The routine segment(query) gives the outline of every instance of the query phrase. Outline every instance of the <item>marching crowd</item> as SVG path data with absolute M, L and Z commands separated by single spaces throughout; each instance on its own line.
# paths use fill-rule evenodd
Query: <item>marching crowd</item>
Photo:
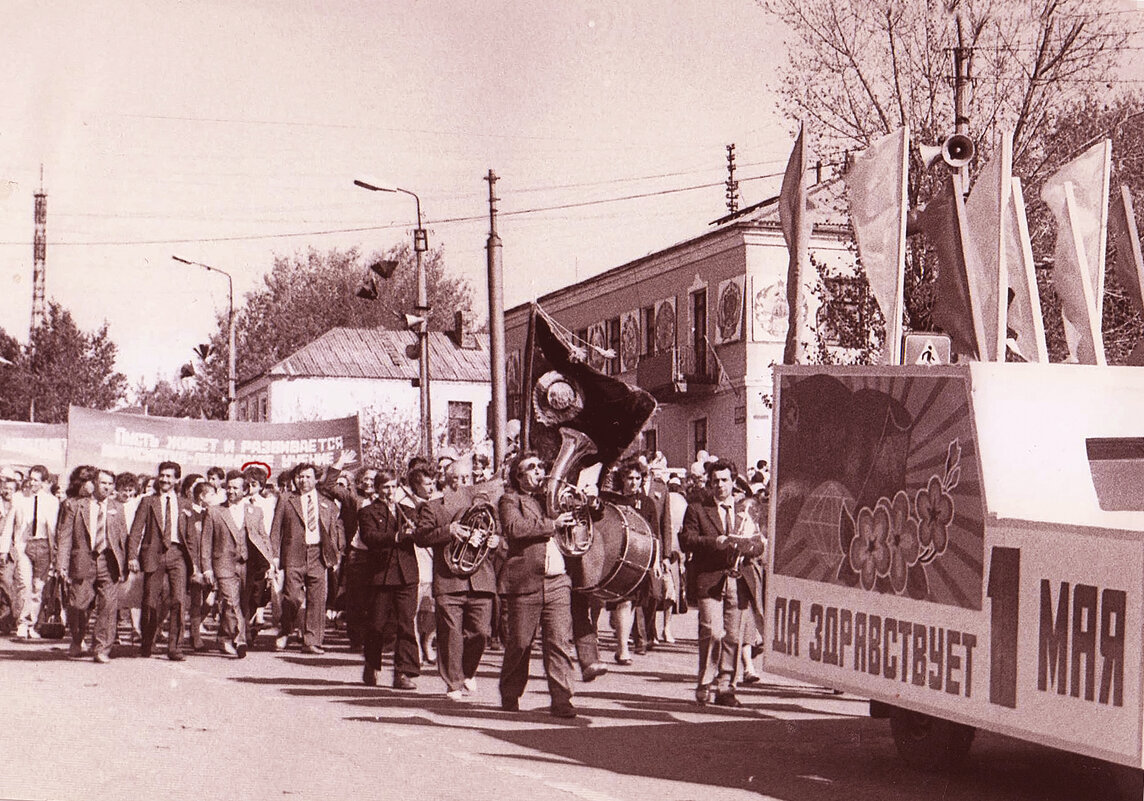
M 183 476 L 179 463 L 163 461 L 151 477 L 84 466 L 72 470 L 66 488 L 57 485 L 45 467 L 0 468 L 0 620 L 18 640 L 39 638 L 65 622 L 69 657 L 110 662 L 121 629 L 140 642 L 139 655 L 148 658 L 164 639 L 170 661 L 211 647 L 240 660 L 262 632 L 279 652 L 297 644 L 305 654 L 322 655 L 328 621 L 343 620 L 351 649 L 363 652 L 362 682 L 377 685 L 385 648 L 392 647 L 392 687 L 415 691 L 422 665 L 435 662 L 447 697 L 458 702 L 475 689 L 477 668 L 487 647 L 503 649 L 499 686 L 502 709 L 516 711 L 527 681 L 531 651 L 538 638 L 554 716 L 572 717 L 576 666 L 582 681 L 591 682 L 609 670 L 599 653 L 597 625 L 606 610 L 616 637 L 614 661 L 622 666 L 673 637 L 672 617 L 694 605 L 699 610 L 696 702 L 738 707 L 735 684 L 756 681 L 751 650 L 760 641 L 764 576 L 766 465 L 761 461 L 749 477 L 739 476 L 734 465 L 701 452 L 686 474 L 668 470 L 661 453 L 624 459 L 587 492 L 585 508 L 550 515 L 543 498 L 548 466 L 532 451 L 516 453 L 502 470 L 503 482 L 475 482 L 464 462 L 445 455 L 435 465 L 416 456 L 403 476 L 366 466 L 349 475 L 341 469 L 357 457 L 348 451 L 324 472 L 306 462 L 272 478 L 261 466 Z M 581 558 L 560 547 L 559 531 L 600 520 L 605 506 L 626 507 L 643 519 L 655 543 L 654 562 L 633 591 L 605 602 L 583 588 Z M 478 506 L 488 509 L 496 525 L 473 526 L 466 514 Z M 204 641 L 204 617 L 217 615 L 217 643 Z M 470 562 L 460 569 L 454 556 L 464 542 Z

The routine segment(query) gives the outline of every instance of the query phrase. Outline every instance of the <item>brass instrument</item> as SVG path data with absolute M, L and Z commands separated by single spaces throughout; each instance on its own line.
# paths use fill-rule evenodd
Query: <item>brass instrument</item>
M 550 518 L 555 518 L 565 512 L 572 512 L 577 518 L 572 525 L 558 526 L 554 539 L 558 548 L 567 557 L 583 556 L 592 545 L 593 533 L 588 496 L 580 488 L 566 480 L 566 476 L 582 462 L 583 458 L 596 452 L 595 444 L 584 432 L 568 427 L 560 427 L 561 445 L 545 484 L 545 509 Z
M 491 551 L 490 541 L 499 531 L 498 514 L 492 504 L 485 501 L 478 501 L 469 507 L 457 522 L 465 534 L 461 537 L 456 538 L 444 549 L 444 558 L 453 575 L 466 577 L 475 574 Z
M 727 572 L 729 578 L 739 578 L 742 574 L 743 563 L 747 560 L 757 557 L 750 553 L 755 543 L 761 543 L 764 554 L 767 542 L 763 531 L 762 518 L 766 513 L 766 505 L 759 496 L 749 496 L 742 499 L 736 504 L 735 531 L 728 535 L 728 540 L 735 553 Z

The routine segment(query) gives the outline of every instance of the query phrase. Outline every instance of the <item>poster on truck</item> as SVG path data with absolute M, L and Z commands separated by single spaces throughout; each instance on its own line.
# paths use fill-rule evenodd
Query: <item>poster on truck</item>
M 906 708 L 1126 764 L 1141 765 L 1141 587 L 1144 582 L 1144 549 L 1140 533 L 996 518 L 988 513 L 989 480 L 982 473 L 969 368 L 837 368 L 783 367 L 776 370 L 774 490 L 768 606 L 767 669 Z

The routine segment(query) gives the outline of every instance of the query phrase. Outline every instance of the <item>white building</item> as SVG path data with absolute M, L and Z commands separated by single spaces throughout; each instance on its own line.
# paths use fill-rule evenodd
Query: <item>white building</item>
M 416 336 L 413 332 L 375 329 L 334 328 L 237 388 L 237 419 L 280 423 L 351 416 L 371 410 L 396 418 L 418 419 L 420 404 Z M 463 449 L 486 438 L 486 424 L 491 395 L 487 334 L 457 334 L 457 332 L 429 332 L 430 401 L 434 428 L 444 434 L 446 445 Z

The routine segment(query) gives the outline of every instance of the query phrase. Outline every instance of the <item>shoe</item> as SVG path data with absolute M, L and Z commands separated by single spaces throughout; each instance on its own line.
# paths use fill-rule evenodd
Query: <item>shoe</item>
M 695 695 L 696 701 L 701 707 L 706 705 L 712 700 L 712 688 L 708 685 L 699 685 L 695 690 Z
M 516 698 L 502 697 L 501 702 L 501 710 L 509 712 L 519 712 L 519 700 Z
M 750 674 L 743 677 L 740 684 L 746 685 L 750 685 L 758 683 L 761 681 L 761 677 L 757 674 Z
M 622 656 L 619 654 L 615 654 L 615 660 L 619 665 L 624 666 L 628 666 L 633 664 L 633 659 L 629 656 Z
M 463 681 L 463 692 L 466 694 L 474 694 L 477 690 L 477 681 L 476 677 L 466 677 Z
M 400 673 L 395 675 L 392 688 L 402 690 L 416 690 L 416 684 L 411 677 Z
M 368 665 L 368 664 L 363 667 L 362 680 L 366 686 L 377 686 L 377 671 Z
M 99 652 L 94 655 L 93 662 L 101 664 L 106 664 L 110 662 L 111 658 L 109 654 L 101 652 Z
M 152 655 L 152 649 L 148 647 L 141 647 L 140 649 L 139 656 L 142 658 L 150 658 Z
M 633 652 L 637 655 L 646 655 L 648 651 L 650 646 L 643 645 L 639 645 L 634 647 Z
M 445 695 L 447 699 L 453 701 L 458 702 L 463 700 L 463 695 L 462 691 L 458 689 L 459 690 L 453 690 L 447 691 Z
M 728 691 L 724 692 L 718 692 L 715 694 L 714 705 L 731 708 L 740 708 L 744 705 L 735 695 L 733 691 Z
M 280 652 L 286 650 L 289 640 L 288 636 L 280 636 L 275 638 L 274 649 L 275 651 Z
M 208 650 L 208 647 L 204 641 L 200 640 L 194 642 L 191 649 L 195 652 L 204 652 Z
M 236 652 L 237 658 L 242 659 L 246 657 L 248 652 L 248 647 L 245 643 L 236 645 Z
M 584 682 L 592 682 L 597 678 L 607 673 L 608 669 L 606 665 L 600 662 L 596 662 L 582 669 L 582 678 Z
M 27 634 L 27 638 L 35 640 L 42 639 L 42 635 L 34 628 L 30 628 Z
M 668 644 L 673 644 L 677 641 L 674 636 L 671 632 L 665 632 L 662 638 L 663 641 Z
M 25 624 L 19 624 L 14 635 L 14 639 L 27 639 L 29 635 L 29 627 Z
M 222 640 L 219 644 L 220 650 L 225 654 L 233 657 L 237 656 L 237 650 L 234 644 L 229 640 Z
M 322 646 L 314 645 L 304 645 L 301 653 L 311 655 L 324 655 L 326 652 Z
M 571 703 L 566 703 L 562 704 L 553 704 L 550 709 L 550 714 L 555 717 L 568 719 L 577 717 L 577 712 Z
M 178 662 L 185 661 L 186 658 L 183 653 L 179 652 L 172 652 L 168 654 L 168 660 Z
M 83 656 L 83 644 L 80 642 L 72 642 L 69 646 L 67 654 L 69 658 L 77 658 Z

